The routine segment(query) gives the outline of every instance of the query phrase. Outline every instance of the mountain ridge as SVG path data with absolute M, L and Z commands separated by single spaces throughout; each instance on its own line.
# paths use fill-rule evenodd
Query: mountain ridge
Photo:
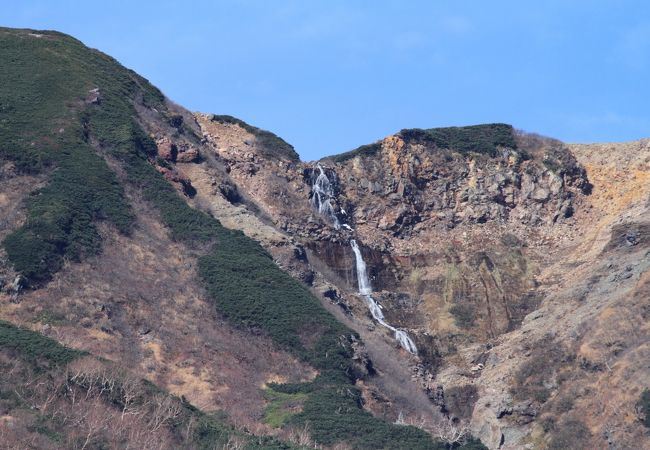
M 190 408 L 180 428 L 175 416 L 165 419 L 156 430 L 155 446 L 278 448 L 323 446 L 338 448 L 484 448 L 470 433 L 490 448 L 588 448 L 644 442 L 647 437 L 635 411 L 647 384 L 647 322 L 647 232 L 643 219 L 647 207 L 647 141 L 622 144 L 576 145 L 515 131 L 506 124 L 401 131 L 341 160 L 323 158 L 320 163 L 332 186 L 324 214 L 311 206 L 316 166 L 300 161 L 292 147 L 279 137 L 231 117 L 191 113 L 174 104 L 142 78 L 108 58 L 59 33 L 1 29 L 0 50 L 15 64 L 0 71 L 7 82 L 0 98 L 0 128 L 2 240 L 0 319 L 35 330 L 65 345 L 128 366 L 129 380 L 145 379 L 180 397 L 180 403 L 162 394 L 143 401 Z M 120 413 L 85 381 L 73 389 L 84 389 L 112 426 L 100 429 L 91 415 L 76 417 L 84 436 L 64 427 L 54 435 L 57 417 L 54 413 L 26 414 L 15 397 L 0 396 L 5 413 L 1 429 L 19 447 L 31 439 L 39 447 L 119 446 L 130 439 L 120 427 Z M 419 356 L 410 355 L 376 322 L 357 287 L 358 272 L 350 242 L 355 239 L 386 321 L 411 336 Z M 44 369 L 54 379 L 72 371 L 74 380 L 93 380 L 105 370 L 89 359 Z M 144 408 L 134 428 L 145 430 L 159 411 Z M 22 351 L 0 346 L 5 363 Z M 62 395 L 54 400 L 62 409 L 71 399 Z M 36 403 L 43 393 L 29 392 Z
M 517 365 L 525 363 L 527 352 L 516 345 L 519 326 L 531 333 L 530 317 L 539 317 L 534 311 L 541 308 L 560 279 L 592 280 L 567 298 L 595 298 L 585 309 L 604 307 L 599 289 L 590 295 L 590 283 L 597 279 L 606 285 L 620 282 L 619 274 L 608 278 L 572 274 L 577 266 L 582 274 L 591 263 L 600 268 L 600 246 L 585 253 L 584 247 L 609 238 L 603 230 L 610 230 L 612 220 L 630 220 L 616 215 L 630 207 L 637 215 L 645 208 L 643 198 L 649 194 L 643 184 L 648 141 L 598 146 L 570 144 L 530 134 L 520 134 L 533 160 L 504 159 L 491 169 L 480 156 L 455 160 L 444 157 L 442 167 L 457 167 L 452 185 L 444 184 L 442 203 L 433 202 L 434 214 L 419 223 L 405 220 L 418 213 L 417 195 L 408 201 L 416 207 L 393 223 L 392 205 L 404 204 L 404 196 L 417 191 L 417 173 L 411 173 L 408 157 L 430 156 L 426 149 L 405 148 L 398 136 L 389 136 L 380 144 L 385 166 L 376 165 L 376 156 L 351 158 L 347 165 L 320 160 L 329 178 L 340 181 L 334 212 L 346 211 L 338 219 L 352 226 L 373 276 L 389 323 L 437 331 L 414 334 L 418 348 L 430 348 L 426 366 L 413 368 L 432 401 L 472 417 L 473 430 L 491 448 L 518 448 L 522 445 L 537 445 L 539 448 L 564 448 L 584 441 L 584 449 L 599 445 L 599 434 L 585 429 L 573 414 L 544 411 L 554 405 L 542 388 L 539 398 L 533 389 L 523 396 L 513 394 L 533 375 Z M 258 207 L 267 212 L 280 229 L 301 240 L 316 276 L 284 259 L 278 259 L 298 277 L 309 280 L 321 293 L 360 319 L 365 307 L 353 298 L 355 281 L 353 254 L 347 244 L 351 233 L 332 230 L 332 219 L 320 217 L 303 200 L 311 194 L 309 174 L 318 170 L 309 164 L 287 170 L 256 159 L 254 149 L 248 149 L 243 134 L 238 143 L 232 138 L 223 140 L 224 130 L 213 130 L 197 116 L 209 142 L 214 135 L 214 149 L 227 161 L 231 176 L 242 191 L 253 198 Z M 507 337 L 515 342 L 502 345 L 517 364 L 507 367 L 512 386 L 503 385 L 503 396 L 475 401 L 483 389 L 494 392 L 489 384 L 495 379 L 487 374 L 497 369 L 490 357 L 493 341 Z M 591 356 L 564 360 L 562 355 L 575 354 L 571 343 L 566 353 L 559 353 L 555 364 L 581 367 L 568 385 L 578 386 L 590 377 Z M 615 192 L 625 193 L 614 210 L 601 200 Z M 608 440 L 616 433 L 624 441 L 629 425 L 607 429 Z M 546 377 L 554 377 L 556 369 L 528 381 L 553 387 Z M 520 176 L 499 173 L 510 165 L 519 163 Z M 484 221 L 475 209 L 484 205 L 495 214 Z M 541 335 L 538 347 L 550 349 L 558 343 Z M 647 374 L 635 379 L 632 389 L 642 393 Z M 594 332 L 600 325 L 589 325 L 588 318 L 575 312 L 581 327 L 593 328 Z M 628 412 L 634 410 L 637 399 L 621 396 L 616 401 L 626 401 Z M 512 192 L 492 180 L 514 179 Z M 391 173 L 400 174 L 395 183 L 381 171 L 390 166 Z M 290 188 L 277 186 L 276 177 L 287 177 Z M 630 346 L 638 345 L 636 338 L 621 329 Z M 556 329 L 553 322 L 538 322 L 542 333 L 545 328 Z M 443 197 L 450 187 L 464 195 Z M 537 421 L 553 418 L 552 426 L 541 427 Z M 438 241 L 438 250 L 428 250 L 426 246 Z M 556 386 L 549 391 L 563 401 Z M 573 253 L 579 247 L 588 260 Z M 620 300 L 613 301 L 612 308 L 622 308 Z M 422 317 L 435 317 L 429 325 Z M 582 409 L 579 418 L 590 414 Z M 410 189 L 409 177 L 416 175 Z M 597 156 L 586 151 L 600 150 Z M 483 385 L 480 378 L 492 380 Z M 236 149 L 247 149 L 238 156 Z M 492 369 L 484 367 L 491 360 Z
M 308 422 L 310 431 L 306 438 L 332 445 L 343 439 L 358 448 L 395 445 L 394 440 L 415 448 L 435 448 L 439 445 L 426 433 L 414 427 L 396 425 L 377 419 L 363 410 L 353 382 L 365 372 L 352 358 L 356 335 L 334 319 L 307 290 L 275 266 L 266 251 L 240 233 L 227 230 L 207 214 L 189 207 L 182 198 L 193 194 L 182 175 L 158 154 L 161 148 L 143 128 L 160 127 L 175 140 L 171 154 L 177 161 L 194 160 L 179 157 L 195 153 L 199 137 L 158 91 L 141 78 L 100 54 L 61 34 L 3 29 L 3 50 L 14 64 L 2 73 L 7 81 L 3 95 L 3 132 L 15 134 L 3 141 L 3 157 L 17 162 L 3 164 L 3 174 L 16 179 L 31 171 L 50 177 L 46 184 L 26 201 L 27 213 L 2 230 L 8 265 L 2 268 L 13 278 L 11 266 L 20 274 L 2 295 L 6 301 L 10 293 L 16 307 L 2 310 L 20 324 L 31 314 L 30 299 L 40 298 L 41 330 L 71 339 L 74 346 L 91 347 L 102 356 L 102 345 L 124 341 L 146 348 L 158 362 L 164 353 L 178 351 L 163 337 L 180 324 L 169 322 L 152 337 L 149 327 L 134 333 L 151 297 L 152 292 L 140 290 L 140 299 L 119 300 L 118 288 L 107 278 L 99 291 L 97 270 L 108 257 L 106 241 L 123 241 L 124 249 L 135 248 L 141 256 L 148 226 L 130 205 L 138 204 L 140 211 L 149 210 L 168 231 L 171 241 L 190 251 L 197 260 L 196 275 L 206 281 L 206 291 L 198 294 L 217 303 L 220 314 L 246 329 L 257 329 L 277 347 L 314 366 L 318 376 L 298 384 L 270 384 L 272 390 L 289 389 L 288 394 L 303 391 L 302 412 L 291 414 L 283 435 Z M 255 439 L 227 431 L 217 433 L 211 443 L 205 441 L 203 428 L 190 427 L 184 436 L 161 437 L 164 447 L 179 439 L 192 446 L 216 445 L 231 438 L 254 444 Z M 127 438 L 112 428 L 96 430 L 88 418 L 79 423 L 88 428 L 88 438 L 79 446 L 117 444 Z M 65 274 L 79 269 L 87 271 L 80 287 L 95 294 L 67 297 L 60 294 L 78 289 Z M 34 439 L 32 426 L 9 414 L 24 436 L 12 434 L 18 444 L 22 437 Z M 136 282 L 129 273 L 112 269 L 112 280 L 122 279 L 133 290 Z M 122 345 L 118 360 L 138 362 L 140 357 Z M 64 427 L 65 434 L 56 438 L 77 447 L 77 435 Z M 22 97 L 24 86 L 50 103 Z M 274 448 L 289 445 L 259 437 L 259 444 L 266 442 Z M 309 327 L 317 324 L 317 333 L 306 336 L 300 327 Z M 37 143 L 28 138 L 51 135 L 57 138 Z M 63 282 L 68 287 L 55 296 L 50 290 Z M 20 412 L 22 406 L 8 402 L 9 411 Z M 363 441 L 357 435 L 359 427 L 366 429 Z M 136 244 L 131 238 L 136 233 L 144 239 Z M 113 195 L 104 183 L 120 189 Z M 32 63 L 40 65 L 37 70 L 24 70 Z M 139 373 L 158 376 L 157 369 Z M 181 183 L 178 191 L 168 181 Z M 77 340 L 90 331 L 89 340 Z M 125 219 L 112 219 L 116 212 Z M 38 420 L 53 420 L 48 414 Z M 164 374 L 165 363 L 157 364 Z M 137 310 L 128 305 L 135 300 Z M 50 93 L 52 85 L 61 88 Z M 144 320 L 157 320 L 153 314 Z

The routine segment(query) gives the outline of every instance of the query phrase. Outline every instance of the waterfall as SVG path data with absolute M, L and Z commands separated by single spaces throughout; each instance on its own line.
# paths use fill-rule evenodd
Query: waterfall
M 361 253 L 356 240 L 352 239 L 350 243 L 355 256 L 357 277 L 358 279 L 359 293 L 363 295 L 372 295 L 372 290 L 367 274 L 367 270 L 365 262 L 362 257 Z
M 381 305 L 372 297 L 372 288 L 369 281 L 367 273 L 367 269 L 356 240 L 352 239 L 350 244 L 355 256 L 357 277 L 358 281 L 359 293 L 363 296 L 372 316 L 378 323 L 394 332 L 395 338 L 405 350 L 413 354 L 417 355 L 417 349 L 414 343 L 405 331 L 396 328 L 387 323 L 383 314 Z
M 319 170 L 319 174 L 312 183 L 312 196 L 310 200 L 312 206 L 322 215 L 330 219 L 336 230 L 340 229 L 340 223 L 334 211 L 331 201 L 334 196 L 334 188 L 321 165 L 316 166 Z
M 405 350 L 413 354 L 417 355 L 417 348 L 406 332 L 396 328 L 386 322 L 383 314 L 381 305 L 372 297 L 372 288 L 367 273 L 367 269 L 359 248 L 356 241 L 353 238 L 350 243 L 355 256 L 359 293 L 364 299 L 370 311 L 372 316 L 378 323 L 394 332 L 395 338 Z M 354 230 L 347 224 L 341 224 L 335 213 L 332 203 L 332 199 L 334 199 L 334 185 L 327 176 L 322 166 L 318 163 L 317 168 L 319 172 L 315 178 L 315 170 L 311 176 L 311 183 L 312 195 L 310 199 L 311 206 L 315 209 L 322 215 L 330 220 L 337 231 L 342 227 L 350 231 Z M 342 209 L 341 213 L 347 215 Z

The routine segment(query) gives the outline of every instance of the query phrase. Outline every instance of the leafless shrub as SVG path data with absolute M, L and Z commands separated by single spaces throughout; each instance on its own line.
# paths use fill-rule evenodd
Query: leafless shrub
M 312 448 L 316 448 L 312 439 L 310 431 L 309 423 L 305 423 L 303 427 L 297 428 L 293 428 L 290 432 L 289 438 L 290 442 L 294 443 L 298 445 Z
M 447 418 L 439 423 L 435 430 L 435 437 L 446 443 L 451 448 L 458 444 L 462 444 L 470 433 L 468 424 L 461 421 L 456 421 L 451 418 Z
M 226 443 L 227 444 L 222 445 L 219 450 L 242 450 L 246 447 L 247 441 L 239 436 L 231 435 Z
M 153 409 L 149 421 L 149 428 L 151 432 L 156 432 L 162 427 L 170 423 L 172 420 L 177 418 L 181 413 L 182 408 L 179 402 L 168 395 L 160 394 L 155 397 L 153 402 Z

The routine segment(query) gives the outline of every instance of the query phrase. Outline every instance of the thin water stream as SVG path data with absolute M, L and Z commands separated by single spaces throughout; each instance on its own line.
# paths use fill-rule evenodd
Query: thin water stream
M 357 277 L 358 279 L 359 293 L 364 299 L 370 311 L 372 316 L 378 323 L 394 332 L 395 338 L 405 350 L 413 354 L 417 355 L 417 348 L 414 343 L 405 331 L 396 328 L 386 322 L 381 306 L 372 296 L 372 287 L 368 278 L 366 265 L 356 240 L 351 239 L 350 244 L 355 256 Z M 335 229 L 345 228 L 353 232 L 351 227 L 347 224 L 341 224 L 335 213 L 331 201 L 334 197 L 334 187 L 320 164 L 317 166 L 319 174 L 312 183 L 312 196 L 310 200 L 312 206 L 322 215 L 330 220 Z

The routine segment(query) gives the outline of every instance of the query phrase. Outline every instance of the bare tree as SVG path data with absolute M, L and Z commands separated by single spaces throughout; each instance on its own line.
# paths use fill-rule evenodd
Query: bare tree
M 84 430 L 85 434 L 83 443 L 80 449 L 83 450 L 87 448 L 93 441 L 97 439 L 102 432 L 108 429 L 108 426 L 112 418 L 109 415 L 101 402 L 101 398 L 96 398 L 92 403 L 84 408 L 78 419 L 77 424 L 79 426 Z
M 301 427 L 297 428 L 292 428 L 290 431 L 287 439 L 291 442 L 301 447 L 304 447 L 316 449 L 321 449 L 324 447 L 314 442 L 311 436 L 310 427 L 308 422 Z M 339 448 L 338 446 L 333 448 Z
M 467 424 L 460 421 L 455 421 L 450 417 L 448 417 L 439 424 L 435 431 L 435 436 L 447 444 L 450 449 L 456 444 L 462 444 L 467 436 L 469 435 L 469 427 Z
M 171 397 L 164 395 L 157 395 L 153 401 L 153 409 L 151 412 L 151 418 L 149 422 L 149 428 L 151 432 L 157 432 L 160 428 L 179 416 L 182 411 L 181 405 Z
M 121 387 L 121 395 L 122 407 L 121 420 L 123 420 L 126 415 L 130 415 L 137 414 L 137 410 L 133 407 L 135 402 L 142 394 L 142 389 L 141 382 L 133 376 L 128 376 L 126 379 L 122 380 Z
M 243 450 L 246 446 L 246 440 L 238 436 L 231 435 L 226 443 L 227 444 L 222 445 L 219 450 Z

